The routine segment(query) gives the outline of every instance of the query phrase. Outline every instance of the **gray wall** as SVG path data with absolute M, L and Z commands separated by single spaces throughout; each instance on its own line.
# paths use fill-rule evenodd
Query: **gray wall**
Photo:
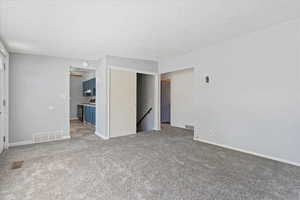
M 3 74 L 4 76 L 4 81 L 3 79 L 4 87 L 2 93 L 4 99 L 6 99 L 6 106 L 3 107 L 1 117 L 3 117 L 3 124 L 0 124 L 2 126 L 0 129 L 3 128 L 2 130 L 4 135 L 3 136 L 2 134 L 0 138 L 2 138 L 4 136 L 7 138 L 9 137 L 9 108 L 8 110 L 10 102 L 9 95 L 9 69 L 10 71 L 9 62 L 9 55 L 4 45 L 0 39 L 0 55 L 3 59 L 3 61 L 6 65 L 6 69 Z M 8 144 L 7 141 L 4 145 L 4 148 L 8 148 Z
M 105 56 L 104 58 L 94 63 L 94 65 L 96 68 L 96 94 L 97 92 L 96 103 L 97 107 L 96 108 L 96 134 L 104 138 L 108 138 L 109 137 L 108 128 L 108 119 L 109 115 L 108 100 L 108 93 L 109 95 L 108 88 L 109 87 L 108 80 L 108 69 L 106 61 L 106 60 Z
M 152 110 L 146 117 L 138 127 L 138 131 L 146 131 L 153 130 L 154 128 L 154 100 L 155 94 L 154 96 L 155 90 L 155 79 L 153 75 L 139 74 L 138 72 L 137 77 L 137 121 L 141 119 L 143 115 L 147 112 L 148 109 L 152 107 Z
M 83 83 L 84 77 L 74 76 L 70 76 L 70 119 L 76 119 L 77 117 L 77 105 L 81 103 L 88 103 L 89 99 L 88 97 L 83 96 L 82 81 Z
M 108 66 L 112 66 L 126 68 L 143 72 L 157 73 L 158 71 L 158 62 L 149 60 L 136 59 L 128 58 L 113 56 L 106 56 L 106 63 Z
M 195 117 L 195 138 L 244 150 L 287 161 L 300 164 L 300 156 L 299 152 L 300 142 L 300 91 L 300 20 L 298 19 L 267 28 L 253 33 L 184 55 L 163 59 L 160 63 L 161 72 L 173 71 L 187 66 L 195 68 L 194 79 L 194 98 L 195 104 L 193 113 Z M 212 78 L 209 84 L 205 83 L 205 78 L 208 74 Z
M 12 72 L 10 73 L 11 95 L 10 93 L 11 103 L 10 110 L 11 114 L 10 119 L 10 143 L 25 142 L 32 140 L 32 135 L 38 133 L 62 131 L 66 137 L 69 135 L 69 93 L 69 66 L 82 68 L 83 60 L 67 59 L 44 56 L 39 56 L 24 54 L 12 54 L 11 61 Z M 96 103 L 97 107 L 96 116 L 96 130 L 97 134 L 105 138 L 109 137 L 108 128 L 108 121 L 109 115 L 108 102 L 109 88 L 108 79 L 110 66 L 116 66 L 131 69 L 140 69 L 144 71 L 153 73 L 157 72 L 158 62 L 109 56 L 105 56 L 102 60 L 90 61 L 87 69 L 96 69 L 96 84 L 97 96 Z
M 28 141 L 32 140 L 32 135 L 38 133 L 62 131 L 65 136 L 69 135 L 69 67 L 72 66 L 81 66 L 83 61 L 82 60 L 64 59 L 52 57 L 21 54 L 11 54 L 10 59 L 10 115 L 10 127 L 9 142 L 12 143 Z

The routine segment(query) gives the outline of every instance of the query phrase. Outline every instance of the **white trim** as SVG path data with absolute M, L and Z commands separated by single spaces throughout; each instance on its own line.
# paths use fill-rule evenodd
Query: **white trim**
M 107 80 L 106 85 L 106 114 L 107 120 L 106 127 L 107 125 L 106 130 L 108 137 L 109 139 L 110 135 L 110 94 L 111 94 L 110 90 L 111 86 L 110 81 L 111 83 L 111 69 L 107 68 L 106 69 L 106 82 Z
M 20 146 L 26 145 L 33 144 L 33 141 L 32 140 L 29 140 L 25 141 L 17 142 L 13 143 L 9 143 L 9 147 Z
M 9 145 L 8 140 L 9 142 L 9 127 L 10 111 L 9 106 L 10 108 L 10 99 L 9 95 L 10 89 L 10 81 L 9 70 L 10 72 L 9 63 L 10 65 L 9 60 L 9 55 L 7 51 L 6 52 L 7 54 L 5 58 L 6 66 L 6 88 L 7 86 L 6 91 L 6 108 L 7 116 L 6 114 L 7 119 L 6 126 L 7 126 L 7 130 L 5 134 L 6 134 L 5 149 L 8 149 Z
M 205 140 L 196 137 L 192 138 L 196 141 L 197 141 L 213 145 L 236 151 L 238 151 L 244 153 L 253 155 L 259 157 L 265 158 L 271 160 L 277 161 L 279 162 L 288 164 L 293 165 L 299 167 L 300 167 L 300 163 L 290 161 L 274 157 L 265 155 L 263 154 L 253 152 L 237 148 L 226 145 L 216 143 Z
M 62 140 L 71 139 L 71 136 L 69 135 L 65 136 L 64 136 L 60 139 L 58 140 Z
M 95 132 L 95 135 L 99 137 L 104 140 L 108 140 L 109 138 L 110 137 L 104 136 L 98 132 Z
M 9 54 L 7 52 L 4 48 L 2 49 L 0 45 L 0 52 L 3 56 L 4 58 L 8 57 Z M 1 44 L 1 40 L 0 42 Z
M 72 117 L 74 118 L 70 118 L 70 120 L 78 120 L 78 117 Z
M 17 142 L 13 143 L 9 143 L 9 147 L 21 146 L 33 144 L 42 144 L 40 143 L 35 143 L 31 140 L 28 140 L 26 141 Z M 69 136 L 64 136 L 60 139 L 49 141 L 48 142 L 50 142 L 64 140 L 72 138 Z M 47 143 L 47 142 L 43 142 L 43 143 Z
M 160 81 L 160 74 L 159 76 L 158 74 L 154 76 L 155 81 L 154 94 L 154 106 L 155 108 L 154 113 L 155 111 L 154 116 L 155 116 L 154 119 L 155 120 L 154 123 L 154 128 L 155 130 L 159 130 L 161 129 L 160 110 L 160 84 L 161 86 Z
M 182 67 L 178 67 L 174 69 L 169 69 L 168 71 L 168 69 L 164 71 L 159 71 L 159 74 L 162 75 L 163 74 L 175 72 L 185 70 L 191 69 L 195 69 L 195 67 L 188 66 L 184 66 Z
M 69 87 L 71 87 L 70 83 L 71 79 L 71 70 L 72 66 L 70 66 L 68 67 L 67 76 L 67 95 L 68 93 L 67 98 L 67 103 L 66 101 L 67 107 L 66 105 L 67 113 L 67 132 L 70 137 L 71 127 L 71 122 L 70 111 L 71 113 L 70 106 L 71 95 L 70 92 L 71 88 Z
M 96 84 L 96 93 L 95 97 L 97 100 L 98 93 L 97 84 L 98 86 L 97 81 L 99 81 L 97 75 L 97 67 L 92 67 L 92 68 L 88 66 L 89 67 L 78 66 L 80 67 L 69 66 L 68 68 L 67 77 L 68 75 L 67 82 L 67 92 L 68 96 L 67 105 L 68 120 L 67 131 L 69 136 L 67 137 L 71 138 L 70 134 L 71 124 L 70 120 L 78 119 L 78 117 L 74 118 L 71 118 L 70 115 L 70 101 L 71 99 L 70 90 L 71 84 L 70 86 L 71 74 L 71 68 L 76 68 L 89 71 L 93 71 L 95 72 Z M 96 116 L 95 127 L 97 126 L 97 118 Z M 97 102 L 96 100 L 96 104 L 92 106 L 95 106 L 97 109 Z M 96 111 L 97 113 L 97 110 Z
M 2 100 L 5 100 L 6 104 L 5 106 L 2 106 L 3 111 L 2 109 L 1 122 L 4 124 L 0 124 L 3 133 L 2 137 L 3 135 L 6 139 L 4 143 L 3 141 L 3 150 L 7 149 L 9 144 L 8 145 L 9 137 L 9 116 L 10 112 L 9 107 L 9 64 L 9 55 L 1 54 L 0 55 L 0 60 L 1 65 L 4 64 L 1 67 L 1 72 L 0 77 L 2 73 L 1 81 L 2 83 L 2 88 L 0 88 L 2 90 L 3 90 L 1 102 L 2 104 Z M 1 41 L 0 40 L 0 49 L 2 45 Z M 5 49 L 3 46 L 3 50 L 5 51 Z M 5 64 L 5 68 L 2 68 L 4 66 Z
M 127 67 L 115 66 L 110 65 L 109 68 L 112 69 L 126 71 L 134 72 L 139 73 L 153 75 L 155 75 L 159 73 L 146 71 L 133 69 Z
M 138 134 L 138 132 L 134 132 L 136 133 L 130 133 L 123 135 L 119 135 L 111 137 L 112 138 L 117 138 L 131 136 L 137 136 Z

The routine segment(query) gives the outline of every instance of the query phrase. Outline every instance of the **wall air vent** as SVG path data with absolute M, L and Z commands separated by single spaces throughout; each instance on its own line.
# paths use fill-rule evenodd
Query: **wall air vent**
M 54 131 L 52 132 L 46 132 L 38 133 L 33 135 L 33 143 L 40 143 L 54 141 L 63 139 L 63 131 Z

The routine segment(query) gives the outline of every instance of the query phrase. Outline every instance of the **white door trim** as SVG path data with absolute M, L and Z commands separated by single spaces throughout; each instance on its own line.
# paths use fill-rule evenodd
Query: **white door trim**
M 1 131 L 0 140 L 0 144 L 1 148 L 0 149 L 0 154 L 1 152 L 8 148 L 7 142 L 8 144 L 8 79 L 7 66 L 7 62 L 6 57 L 2 56 L 2 54 L 0 54 L 0 82 L 1 80 L 0 87 L 1 92 L 0 101 L 1 112 L 0 117 L 0 133 Z M 4 142 L 4 138 L 5 136 L 5 140 Z
M 70 93 L 70 88 L 71 72 L 71 68 L 76 68 L 89 71 L 95 71 L 95 75 L 96 81 L 98 80 L 97 75 L 97 68 L 80 67 L 69 66 L 68 68 L 67 77 L 67 103 L 68 117 L 67 116 L 68 120 L 67 131 L 69 135 L 68 136 L 70 139 L 71 137 L 70 132 L 71 128 L 70 119 L 71 121 L 70 112 L 70 102 L 71 98 Z M 96 94 L 95 98 L 97 99 L 97 93 L 98 95 L 97 88 L 96 89 Z M 95 126 L 96 128 L 97 126 L 97 119 L 96 117 Z M 96 108 L 98 107 L 97 102 L 96 100 Z
M 5 124 L 6 128 L 4 134 L 5 138 L 6 136 L 5 145 L 5 149 L 8 149 L 9 145 L 9 114 L 10 116 L 9 109 L 9 76 L 9 55 L 7 54 L 8 55 L 4 55 L 5 70 L 4 74 L 5 78 L 5 111 L 6 112 L 5 117 Z
M 118 70 L 127 71 L 138 73 L 151 75 L 155 75 L 159 73 L 152 72 L 141 70 L 137 70 L 130 68 L 118 66 L 112 65 L 110 65 L 109 68 L 112 69 Z

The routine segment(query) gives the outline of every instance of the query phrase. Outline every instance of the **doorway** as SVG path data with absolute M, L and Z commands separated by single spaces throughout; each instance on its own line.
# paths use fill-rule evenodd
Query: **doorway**
M 75 137 L 90 135 L 95 133 L 96 115 L 96 74 L 96 70 L 71 67 L 70 70 L 70 96 L 69 100 L 70 110 L 69 116 L 70 120 L 70 136 L 74 138 Z
M 154 130 L 155 126 L 154 104 L 155 100 L 154 98 L 155 96 L 155 77 L 156 76 L 147 74 L 137 73 L 137 107 L 136 111 L 137 113 L 136 118 L 137 128 L 136 132 L 144 132 Z
M 171 127 L 169 126 L 193 130 L 194 128 L 195 111 L 194 108 L 194 68 L 185 68 L 187 69 L 178 70 L 161 74 L 161 127 L 164 128 Z
M 161 82 L 161 126 L 163 127 L 170 126 L 171 120 L 171 84 L 171 80 L 169 79 L 162 79 Z

